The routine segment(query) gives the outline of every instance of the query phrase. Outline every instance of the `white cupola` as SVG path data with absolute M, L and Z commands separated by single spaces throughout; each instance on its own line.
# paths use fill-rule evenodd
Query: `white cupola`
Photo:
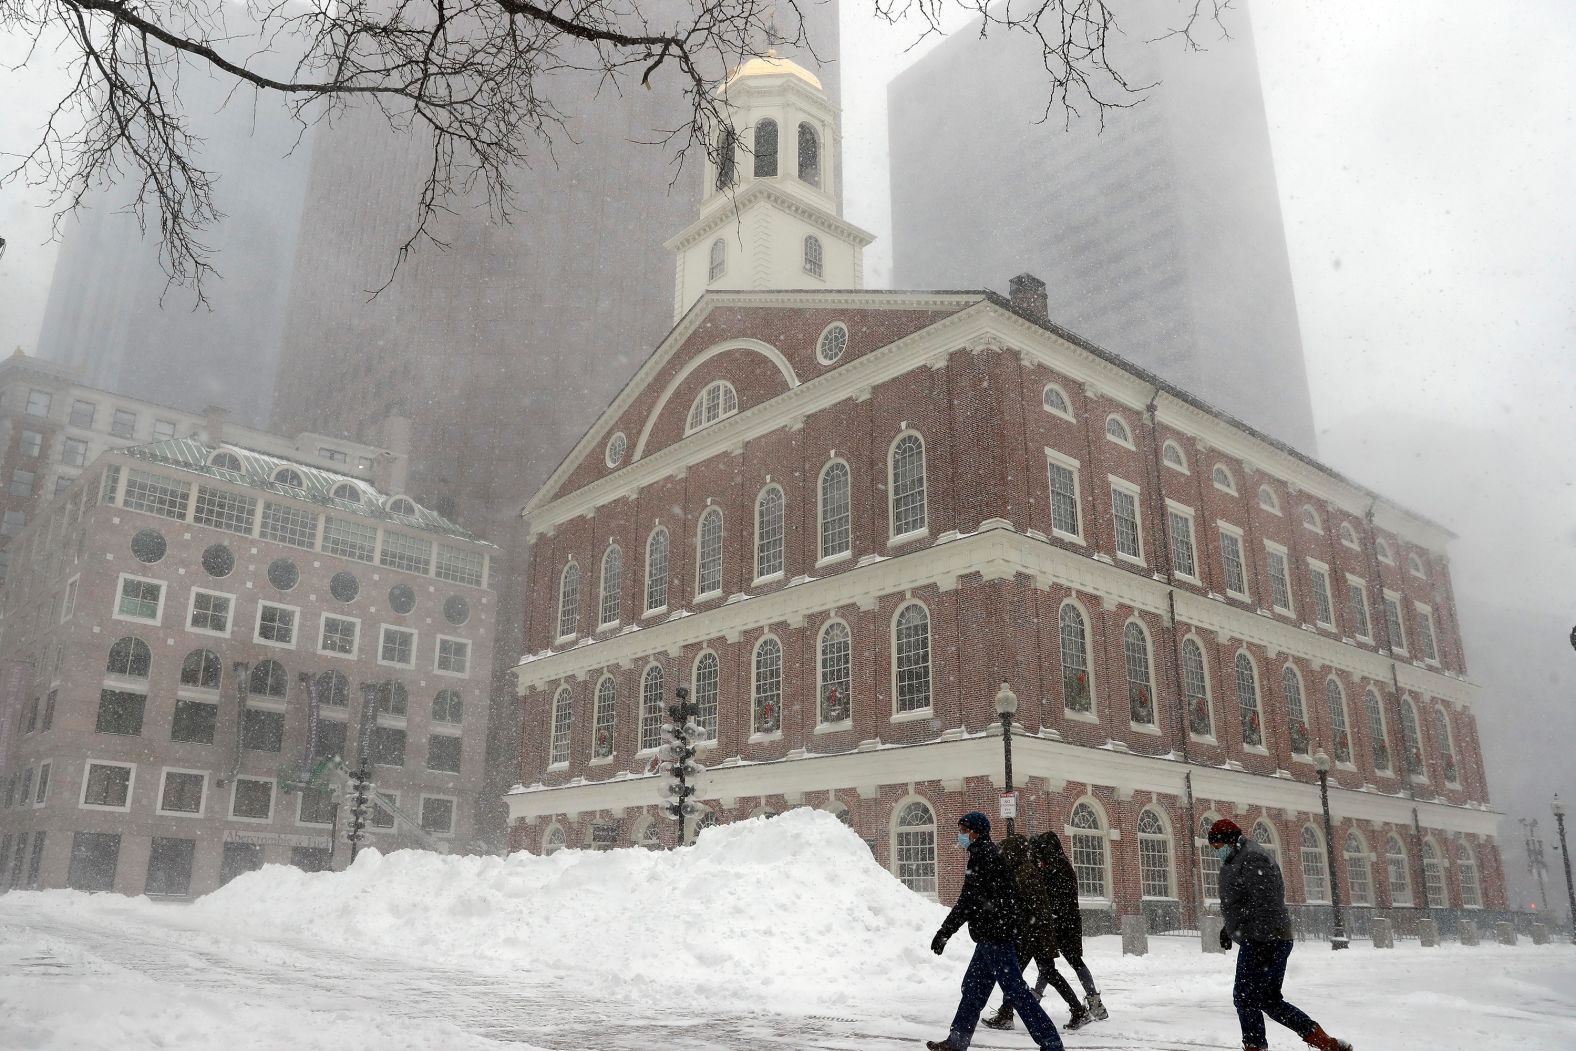
M 666 244 L 676 253 L 675 318 L 683 315 L 706 290 L 854 289 L 863 287 L 862 252 L 874 236 L 842 220 L 838 196 L 840 152 L 840 117 L 815 74 L 772 50 L 741 65 L 718 89 L 732 117 L 734 129 L 716 151 L 722 164 L 706 160 L 705 190 L 698 218 Z

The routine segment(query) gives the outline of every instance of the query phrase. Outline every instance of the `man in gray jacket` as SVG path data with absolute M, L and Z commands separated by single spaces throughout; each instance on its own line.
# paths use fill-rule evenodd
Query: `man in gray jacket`
M 1234 941 L 1239 947 L 1233 1000 L 1242 1030 L 1244 1051 L 1266 1051 L 1268 1046 L 1264 1020 L 1265 1015 L 1295 1032 L 1316 1051 L 1352 1051 L 1352 1044 L 1329 1036 L 1317 1022 L 1282 997 L 1282 985 L 1294 937 L 1280 869 L 1273 857 L 1231 821 L 1223 818 L 1211 825 L 1207 841 L 1221 859 L 1219 890 L 1223 927 L 1220 937 L 1222 948 L 1229 950 Z

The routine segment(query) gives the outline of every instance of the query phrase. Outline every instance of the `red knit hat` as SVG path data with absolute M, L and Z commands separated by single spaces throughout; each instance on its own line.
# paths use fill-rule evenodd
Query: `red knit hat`
M 1210 844 L 1232 844 L 1242 836 L 1242 829 L 1234 822 L 1229 819 L 1222 818 L 1214 822 L 1209 829 L 1207 839 Z

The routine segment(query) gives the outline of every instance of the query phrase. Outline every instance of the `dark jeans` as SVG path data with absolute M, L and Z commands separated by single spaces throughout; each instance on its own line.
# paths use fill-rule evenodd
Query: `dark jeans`
M 1056 1027 L 1033 996 L 1023 978 L 1015 947 L 1009 942 L 978 942 L 962 982 L 962 997 L 949 1034 L 949 1042 L 960 1051 L 965 1051 L 969 1047 L 980 1016 L 994 987 L 1000 984 L 1006 1002 L 1013 1007 L 1041 1051 L 1062 1051 L 1063 1046 Z
M 1036 994 L 1042 994 L 1047 985 L 1055 989 L 1072 1010 L 1079 1008 L 1082 1004 L 1069 984 L 1056 969 L 1054 956 L 1049 960 L 1037 961 L 1039 966 L 1039 974 L 1035 989 Z M 1067 962 L 1078 978 L 1087 996 L 1097 996 L 1098 991 L 1091 973 L 1081 957 L 1067 957 Z
M 1239 1017 L 1245 1048 L 1268 1048 L 1264 1019 L 1266 1015 L 1305 1039 L 1318 1025 L 1298 1008 L 1282 999 L 1282 985 L 1293 942 L 1287 941 L 1243 942 L 1239 945 L 1233 1001 Z

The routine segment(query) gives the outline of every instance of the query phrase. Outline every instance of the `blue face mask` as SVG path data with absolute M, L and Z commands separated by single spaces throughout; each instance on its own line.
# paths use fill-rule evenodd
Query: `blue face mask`
M 1229 857 L 1232 852 L 1233 847 L 1225 845 L 1216 847 L 1215 852 L 1220 860 L 1224 861 Z
M 971 840 L 968 833 L 960 833 L 958 837 L 958 844 L 960 848 L 966 849 L 970 846 Z

